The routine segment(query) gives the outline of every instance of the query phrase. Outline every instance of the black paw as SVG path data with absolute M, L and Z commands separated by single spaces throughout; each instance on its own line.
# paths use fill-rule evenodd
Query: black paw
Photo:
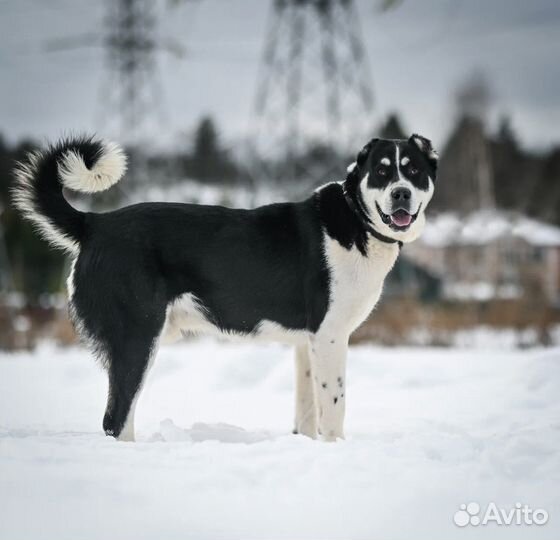
M 106 436 L 117 437 L 118 433 L 116 429 L 115 422 L 112 416 L 107 414 L 105 414 L 103 421 L 103 429 Z

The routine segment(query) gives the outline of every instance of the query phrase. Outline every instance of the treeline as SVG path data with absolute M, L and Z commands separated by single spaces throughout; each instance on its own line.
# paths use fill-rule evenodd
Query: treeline
M 560 146 L 538 152 L 526 150 L 521 146 L 508 118 L 504 117 L 495 133 L 486 134 L 481 123 L 477 118 L 465 116 L 459 119 L 441 152 L 440 169 L 440 180 L 433 203 L 433 208 L 441 211 L 450 209 L 466 212 L 488 205 L 507 210 L 514 210 L 560 226 Z
M 505 209 L 517 210 L 560 226 L 560 146 L 540 152 L 528 151 L 521 146 L 508 119 L 504 117 L 495 133 L 487 133 L 481 121 L 475 117 L 464 114 L 459 116 L 448 140 L 440 150 L 440 174 L 432 208 L 437 211 L 451 211 L 467 212 L 488 204 Z M 48 247 L 14 211 L 9 201 L 9 189 L 12 183 L 14 164 L 37 146 L 31 141 L 22 141 L 12 146 L 0 135 L 0 291 L 13 290 L 21 291 L 30 302 L 36 302 L 42 293 L 60 291 L 63 278 L 65 261 L 61 255 Z M 184 148 L 167 155 L 153 155 L 144 160 L 150 181 L 165 183 L 190 178 L 206 184 L 255 186 L 255 178 L 251 179 L 249 164 L 224 145 L 215 122 L 207 116 L 199 122 L 190 141 Z M 326 156 L 336 156 L 341 168 L 336 174 L 341 175 L 350 158 L 323 146 L 314 146 L 306 150 L 299 160 L 309 170 L 325 161 Z M 409 134 L 397 114 L 391 114 L 372 135 L 388 138 L 406 138 Z M 110 192 L 107 207 L 126 203 L 124 192 L 117 189 Z M 295 193 L 293 183 L 286 182 L 285 192 Z M 127 190 L 135 188 L 130 176 L 127 180 Z M 329 175 L 323 181 L 342 177 Z M 298 186 L 297 193 L 302 193 L 302 186 Z
M 193 133 L 190 143 L 186 143 L 183 148 L 173 153 L 164 155 L 153 155 L 149 157 L 147 165 L 150 171 L 165 182 L 176 182 L 186 178 L 194 179 L 202 183 L 217 184 L 235 184 L 244 182 L 247 174 L 245 168 L 239 159 L 234 158 L 231 150 L 224 145 L 215 122 L 211 117 L 203 117 L 198 124 Z

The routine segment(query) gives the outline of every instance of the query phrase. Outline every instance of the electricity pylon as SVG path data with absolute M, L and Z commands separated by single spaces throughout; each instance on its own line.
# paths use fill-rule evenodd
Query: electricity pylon
M 254 108 L 254 114 L 250 131 L 254 180 L 316 182 L 336 173 L 342 156 L 346 157 L 356 152 L 371 134 L 373 100 L 370 71 L 360 30 L 361 25 L 353 0 L 274 0 L 266 40 Z

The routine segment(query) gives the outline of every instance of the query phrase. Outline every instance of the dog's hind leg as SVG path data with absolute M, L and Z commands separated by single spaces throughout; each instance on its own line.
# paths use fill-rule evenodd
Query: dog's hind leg
M 295 362 L 295 421 L 294 434 L 300 433 L 315 439 L 317 435 L 316 416 L 316 410 L 311 373 L 311 367 L 307 343 L 296 347 Z
M 103 428 L 106 434 L 122 441 L 134 441 L 135 437 L 134 430 L 134 418 L 135 408 L 152 359 L 156 353 L 157 343 L 157 337 L 136 336 L 127 340 L 111 351 L 108 364 L 109 386 L 107 405 L 103 421 Z

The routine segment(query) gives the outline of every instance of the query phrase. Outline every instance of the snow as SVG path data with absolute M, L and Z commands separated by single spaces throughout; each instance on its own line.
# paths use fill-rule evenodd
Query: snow
M 499 239 L 509 237 L 521 238 L 532 245 L 546 247 L 560 246 L 560 228 L 553 225 L 535 220 L 519 214 L 495 210 L 481 210 L 462 216 L 452 213 L 444 213 L 429 217 L 419 242 L 428 246 L 438 248 L 454 245 L 482 245 L 493 242 Z
M 560 228 L 552 225 L 528 218 L 519 218 L 514 224 L 513 235 L 525 239 L 528 243 L 539 246 L 560 246 Z
M 481 302 L 490 300 L 494 298 L 509 299 L 513 299 L 521 297 L 523 290 L 519 287 L 513 284 L 496 285 L 492 283 L 483 281 L 469 282 L 457 282 L 444 283 L 444 289 L 443 293 L 445 298 L 461 300 L 473 300 Z
M 240 539 L 351 539 L 558 538 L 560 498 L 560 349 L 513 351 L 492 348 L 456 349 L 353 347 L 349 352 L 346 440 L 332 445 L 290 434 L 292 415 L 292 351 L 280 346 L 193 341 L 161 349 L 137 409 L 138 443 L 120 443 L 104 436 L 100 428 L 106 388 L 105 376 L 85 351 L 44 345 L 34 353 L 0 354 L 0 538 L 13 539 Z M 549 511 L 550 519 L 546 525 L 456 527 L 451 519 L 462 503 L 474 502 L 512 507 L 518 502 Z
M 166 186 L 155 182 L 142 188 L 126 192 L 127 198 L 127 204 L 131 204 L 143 202 L 179 202 L 212 205 L 222 205 L 235 208 L 249 208 L 273 202 L 286 201 L 287 194 L 274 186 L 267 184 L 260 184 L 253 186 L 245 186 L 201 183 L 195 180 L 185 179 L 178 183 Z

